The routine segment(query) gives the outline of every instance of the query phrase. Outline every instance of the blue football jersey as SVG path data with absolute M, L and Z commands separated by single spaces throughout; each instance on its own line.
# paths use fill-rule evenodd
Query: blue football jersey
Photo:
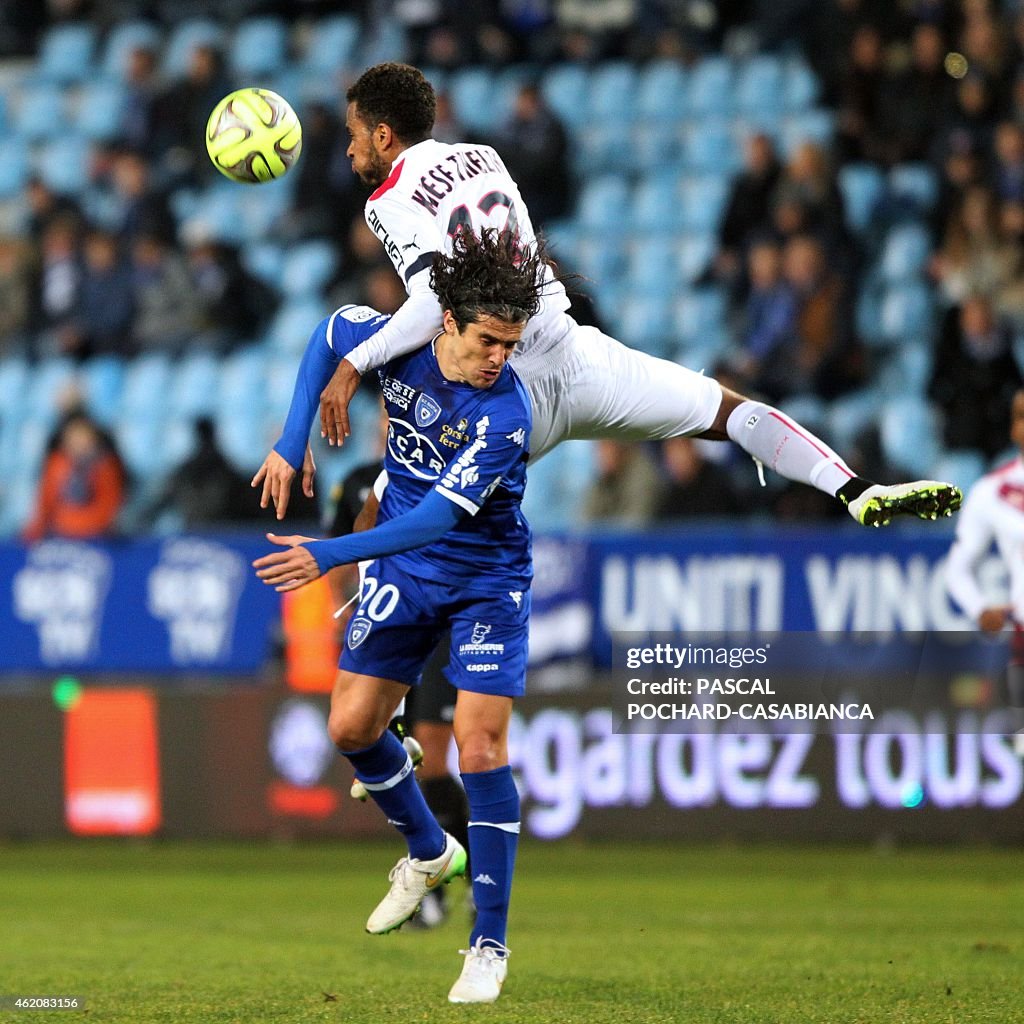
M 508 362 L 492 387 L 480 390 L 466 383 L 447 380 L 439 368 L 433 343 L 381 366 L 378 372 L 389 421 L 385 466 L 389 479 L 377 521 L 382 522 L 415 508 L 432 489 L 469 513 L 437 543 L 390 557 L 409 575 L 483 592 L 527 589 L 532 576 L 531 533 L 520 507 L 525 487 L 532 419 L 530 402 L 523 385 Z M 379 329 L 378 314 L 361 306 L 337 311 L 326 336 L 336 355 L 343 356 L 362 340 L 370 324 Z

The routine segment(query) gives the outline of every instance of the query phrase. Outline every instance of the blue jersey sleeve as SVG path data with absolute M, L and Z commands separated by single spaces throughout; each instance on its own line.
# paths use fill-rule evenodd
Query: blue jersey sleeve
M 433 490 L 472 515 L 476 515 L 487 499 L 513 469 L 525 460 L 531 423 L 529 413 L 511 397 L 508 404 L 482 415 L 476 422 L 473 429 L 473 439 L 461 454 L 448 465 Z
M 367 306 L 345 305 L 318 324 L 311 335 L 300 365 L 287 418 L 281 436 L 273 448 L 297 471 L 301 468 L 307 442 L 321 394 L 333 375 L 338 364 L 347 354 L 381 328 L 390 318 Z

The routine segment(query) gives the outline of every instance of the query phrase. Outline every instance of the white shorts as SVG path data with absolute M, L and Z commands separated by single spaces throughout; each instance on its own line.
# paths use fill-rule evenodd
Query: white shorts
M 723 399 L 719 382 L 680 365 L 634 350 L 593 328 L 574 325 L 562 343 L 545 357 L 543 368 L 532 361 L 521 369 L 513 362 L 531 398 L 533 410 L 530 457 L 534 462 L 564 440 L 606 438 L 659 440 L 675 436 L 698 434 L 712 426 Z

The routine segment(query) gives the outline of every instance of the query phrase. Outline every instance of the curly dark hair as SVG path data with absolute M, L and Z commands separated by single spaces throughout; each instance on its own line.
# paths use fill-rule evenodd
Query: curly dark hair
M 547 263 L 546 251 L 541 240 L 528 250 L 520 248 L 518 236 L 489 227 L 478 236 L 469 231 L 460 231 L 455 237 L 451 255 L 436 253 L 432 264 L 430 282 L 443 310 L 451 310 L 460 331 L 483 316 L 489 315 L 510 323 L 524 322 L 538 312 L 546 284 L 544 270 Z
M 436 113 L 436 99 L 433 88 L 417 68 L 403 63 L 389 62 L 376 65 L 366 70 L 346 92 L 347 102 L 356 104 L 360 117 L 372 127 L 382 123 L 387 124 L 403 143 L 412 145 L 431 137 Z

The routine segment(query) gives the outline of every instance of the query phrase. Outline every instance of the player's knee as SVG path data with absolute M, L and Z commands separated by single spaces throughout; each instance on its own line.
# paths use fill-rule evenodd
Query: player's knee
M 472 773 L 489 771 L 503 766 L 509 762 L 506 746 L 501 737 L 485 732 L 479 732 L 464 738 L 459 748 L 459 766 L 461 772 Z
M 374 722 L 358 720 L 342 711 L 332 711 L 328 720 L 328 736 L 340 752 L 362 750 L 376 742 L 381 733 Z

